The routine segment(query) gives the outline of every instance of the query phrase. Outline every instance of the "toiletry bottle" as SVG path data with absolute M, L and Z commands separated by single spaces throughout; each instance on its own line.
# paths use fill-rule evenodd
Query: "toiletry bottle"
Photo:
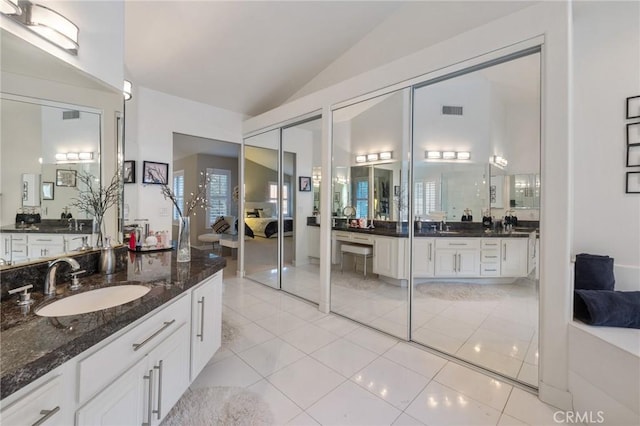
M 105 242 L 104 246 L 101 250 L 99 264 L 99 270 L 107 275 L 115 273 L 115 263 L 116 265 L 115 253 L 112 246 L 110 240 L 112 240 L 108 237 L 105 238 Z
M 135 250 L 136 248 L 136 232 L 134 231 L 133 230 L 130 234 L 129 245 L 129 249 L 131 250 Z

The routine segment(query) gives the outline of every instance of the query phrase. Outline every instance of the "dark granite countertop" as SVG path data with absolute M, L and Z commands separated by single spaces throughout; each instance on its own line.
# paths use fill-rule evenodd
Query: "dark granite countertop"
M 69 226 L 43 226 L 39 224 L 34 225 L 8 225 L 0 228 L 0 233 L 27 233 L 50 234 L 81 234 L 85 235 L 93 233 L 91 226 L 84 226 L 82 230 L 69 229 Z
M 496 231 L 480 229 L 453 229 L 449 231 L 432 231 L 424 228 L 420 231 L 414 231 L 414 237 L 433 237 L 441 238 L 446 237 L 485 238 L 527 238 L 531 232 L 536 231 L 536 229 L 511 231 Z M 333 227 L 332 230 L 337 231 L 343 231 L 366 234 L 404 238 L 408 237 L 406 226 L 401 233 L 394 228 L 375 228 L 371 229 L 347 227 Z
M 35 302 L 26 310 L 16 305 L 15 299 L 3 301 L 1 305 L 0 399 L 4 399 L 11 394 L 98 343 L 176 297 L 226 266 L 225 259 L 212 254 L 194 249 L 192 253 L 192 262 L 177 264 L 174 251 L 141 254 L 129 253 L 126 269 L 108 277 L 99 273 L 86 277 L 81 277 L 82 289 L 72 294 L 102 287 L 129 284 L 147 285 L 151 291 L 141 298 L 126 304 L 92 313 L 54 318 L 39 317 L 33 313 L 44 300 L 42 294 L 34 293 Z M 62 293 L 57 295 L 55 300 L 71 294 L 66 284 L 59 283 L 58 288 Z

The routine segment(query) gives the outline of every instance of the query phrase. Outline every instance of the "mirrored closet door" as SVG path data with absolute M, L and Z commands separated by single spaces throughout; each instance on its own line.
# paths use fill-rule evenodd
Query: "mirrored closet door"
M 537 51 L 527 53 L 416 87 L 413 96 L 412 148 L 414 237 L 412 243 L 412 285 L 411 340 L 532 386 L 538 386 L 538 294 L 539 288 L 537 258 L 539 237 L 540 151 L 540 55 Z
M 274 288 L 280 288 L 279 261 L 280 234 L 278 230 L 278 222 L 281 206 L 279 189 L 281 182 L 280 169 L 280 128 L 245 139 L 244 151 L 244 210 L 243 214 L 245 226 L 244 259 L 244 269 L 246 277 Z
M 331 252 L 331 311 L 404 339 L 408 339 L 409 313 L 408 281 L 409 277 L 408 236 L 408 170 L 410 102 L 410 89 L 404 89 L 337 109 L 333 113 L 332 213 Z

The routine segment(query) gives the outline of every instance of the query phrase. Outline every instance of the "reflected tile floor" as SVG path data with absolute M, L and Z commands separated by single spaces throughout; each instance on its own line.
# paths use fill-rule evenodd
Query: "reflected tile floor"
M 194 382 L 192 388 L 211 386 L 234 386 L 243 387 L 258 393 L 270 407 L 277 425 L 485 425 L 552 425 L 555 409 L 541 402 L 534 396 L 506 383 L 441 358 L 420 348 L 332 314 L 324 314 L 303 301 L 249 280 L 237 278 L 224 278 L 223 318 L 235 331 L 234 341 L 222 347 Z M 259 320 L 253 314 L 260 307 Z M 264 308 L 268 304 L 273 310 Z

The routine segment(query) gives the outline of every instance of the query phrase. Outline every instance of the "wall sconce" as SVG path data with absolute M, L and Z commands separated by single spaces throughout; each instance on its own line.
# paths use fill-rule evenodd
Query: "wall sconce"
M 490 156 L 489 163 L 501 169 L 503 169 L 507 167 L 508 163 L 508 161 L 504 158 L 500 156 L 495 155 L 491 157 Z
M 79 29 L 73 22 L 54 10 L 44 6 L 21 0 L 17 2 L 17 7 L 15 0 L 0 0 L 1 8 L 2 13 L 16 21 L 44 39 L 76 56 L 79 49 L 78 38 Z
M 7 15 L 21 15 L 22 11 L 18 4 L 18 0 L 0 0 L 0 13 Z
M 379 153 L 374 153 L 363 155 L 357 155 L 355 159 L 356 163 L 375 162 L 381 160 L 388 160 L 392 159 L 392 151 L 386 151 Z
M 67 153 L 56 153 L 55 158 L 58 163 L 85 162 L 90 162 L 93 160 L 94 156 L 93 152 L 69 152 Z
M 470 152 L 466 151 L 443 151 L 445 152 L 437 151 L 425 151 L 425 158 L 428 160 L 470 160 Z
M 132 84 L 129 80 L 124 80 L 123 87 L 123 92 L 124 100 L 127 101 L 131 99 L 132 97 Z

